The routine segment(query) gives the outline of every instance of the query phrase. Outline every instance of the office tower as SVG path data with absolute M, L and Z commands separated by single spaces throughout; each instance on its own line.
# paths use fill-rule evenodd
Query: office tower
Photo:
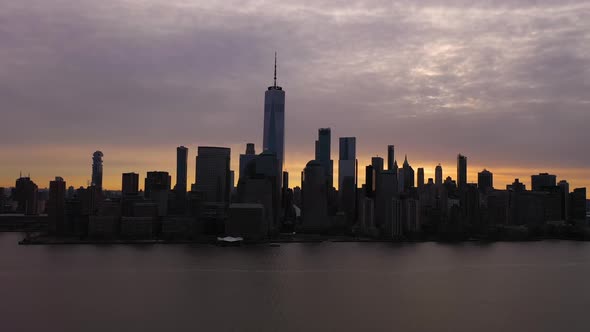
M 467 183 L 467 157 L 460 154 L 458 154 L 457 157 L 457 185 L 459 189 L 462 189 Z
M 507 185 L 506 189 L 509 190 L 518 192 L 525 191 L 526 191 L 526 185 L 520 182 L 518 178 L 516 178 L 512 184 L 508 185 Z
M 537 175 L 532 175 L 531 178 L 531 183 L 532 191 L 543 191 L 544 187 L 555 187 L 556 185 L 556 177 L 557 176 L 546 173 L 540 173 Z
M 406 154 L 402 169 L 400 170 L 400 174 L 397 178 L 402 180 L 402 182 L 401 187 L 402 191 L 408 191 L 409 189 L 414 187 L 415 181 L 414 183 L 415 177 L 414 171 L 413 169 L 408 162 L 407 158 Z
M 196 170 L 196 186 L 197 190 L 203 193 L 205 202 L 225 203 L 229 203 L 230 193 L 230 156 L 231 152 L 230 148 L 220 147 L 198 147 L 198 152 Z
M 586 206 L 587 208 L 586 188 L 575 188 L 570 195 L 571 208 L 570 212 L 570 216 L 573 220 L 580 221 L 586 221 Z
M 244 176 L 244 171 L 249 162 L 256 158 L 255 149 L 255 144 L 253 143 L 247 143 L 246 147 L 245 154 L 240 154 L 239 165 L 239 169 L 238 180 Z
M 320 128 L 318 131 L 318 139 L 316 142 L 316 149 L 315 153 L 316 157 L 315 159 L 324 167 L 326 180 L 329 189 L 333 187 L 333 160 L 331 160 L 331 128 Z
M 374 169 L 376 174 L 377 174 L 381 173 L 384 169 L 384 162 L 383 158 L 379 157 L 372 157 L 371 161 L 371 165 L 372 165 Z
M 238 203 L 261 204 L 264 210 L 264 214 L 263 219 L 264 223 L 265 235 L 278 232 L 279 223 L 279 219 L 281 215 L 281 180 L 278 175 L 279 162 L 274 153 L 264 152 L 254 157 L 247 165 L 243 171 L 242 177 L 238 180 L 237 195 L 237 199 Z
M 339 209 L 345 213 L 348 223 L 350 224 L 354 223 L 356 215 L 356 192 L 358 177 L 356 154 L 356 137 L 340 137 L 339 142 L 338 191 L 340 208 Z
M 60 177 L 55 177 L 56 180 L 50 181 L 49 190 L 49 196 L 47 208 L 49 232 L 53 234 L 62 235 L 67 233 L 70 231 L 65 223 L 65 206 L 66 186 L 66 182 Z
M 132 173 L 123 173 L 122 176 L 122 192 L 123 196 L 132 195 L 137 195 L 139 190 L 139 174 L 131 172 Z
M 417 187 L 421 187 L 425 184 L 424 169 L 425 168 L 418 168 L 417 171 Z
M 153 201 L 157 204 L 158 216 L 166 216 L 168 212 L 168 203 L 169 193 L 171 189 L 171 177 L 168 172 L 162 171 L 150 171 L 152 172 L 147 172 L 147 176 L 145 180 L 144 193 L 145 197 Z
M 394 170 L 395 156 L 395 150 L 394 145 L 388 145 L 387 165 L 388 166 L 387 169 L 390 170 Z M 397 177 L 397 169 L 395 173 Z
M 273 86 L 269 86 L 265 94 L 264 121 L 263 144 L 263 152 L 267 152 L 274 153 L 279 161 L 279 174 L 282 174 L 284 162 L 284 148 L 285 144 L 284 140 L 285 134 L 284 130 L 285 102 L 285 91 L 279 86 L 277 86 L 277 75 L 276 54 L 275 52 L 274 81 Z
M 561 211 L 562 213 L 561 218 L 562 220 L 566 220 L 568 218 L 569 214 L 570 207 L 569 200 L 569 183 L 565 180 L 561 180 L 558 184 L 559 189 L 561 196 Z
M 440 185 L 444 184 L 443 183 L 443 177 L 442 166 L 439 164 L 438 164 L 435 169 L 435 184 Z
M 187 172 L 188 152 L 188 148 L 184 147 L 185 146 L 177 147 L 177 164 L 176 181 L 175 190 L 178 196 L 182 196 L 186 195 L 187 187 Z
M 97 187 L 100 192 L 102 190 L 103 170 L 103 161 L 102 159 L 104 155 L 101 151 L 97 151 L 95 152 L 94 152 L 92 160 L 93 160 L 92 169 L 92 180 L 91 185 Z
M 376 187 L 376 173 L 374 168 L 372 165 L 368 165 L 365 169 L 365 192 L 366 190 L 365 196 L 369 198 L 373 198 Z
M 484 171 L 478 173 L 478 189 L 481 191 L 488 191 L 493 188 L 493 173 L 492 173 L 486 169 L 482 170 Z
M 145 180 L 144 189 L 144 194 L 146 198 L 152 198 L 152 193 L 155 191 L 169 191 L 171 187 L 171 178 L 168 172 L 162 171 L 151 171 L 147 173 Z
M 374 206 L 374 210 L 375 224 L 383 230 L 387 231 L 390 227 L 392 217 L 391 213 L 392 209 L 392 200 L 397 194 L 397 174 L 395 174 L 393 170 L 385 170 L 380 172 L 377 177 Z
M 303 231 L 310 232 L 323 232 L 328 230 L 330 225 L 328 215 L 328 189 L 326 186 L 325 169 L 319 161 L 313 160 L 308 162 L 303 172 L 302 185 L 302 207 L 301 214 Z
M 20 213 L 28 215 L 36 215 L 38 212 L 37 202 L 38 190 L 38 186 L 28 177 L 20 177 L 16 182 L 13 197 L 17 204 L 17 213 Z
M 356 166 L 357 162 L 356 155 L 356 137 L 341 137 L 339 140 L 339 187 L 342 186 L 342 181 L 343 183 L 345 177 L 353 177 L 355 185 L 357 180 L 357 173 Z

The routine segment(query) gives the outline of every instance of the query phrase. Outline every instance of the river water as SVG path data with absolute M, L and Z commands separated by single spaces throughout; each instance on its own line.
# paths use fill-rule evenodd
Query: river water
M 455 245 L 431 243 L 408 244 L 358 243 L 284 244 L 279 247 L 219 247 L 203 245 L 102 245 L 18 246 L 17 241 L 23 236 L 17 233 L 0 233 L 0 331 L 480 331 L 590 331 L 590 243 L 562 241 Z

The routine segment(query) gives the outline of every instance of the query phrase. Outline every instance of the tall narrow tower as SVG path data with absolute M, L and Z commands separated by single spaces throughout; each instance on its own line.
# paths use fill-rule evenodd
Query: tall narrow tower
M 103 162 L 102 157 L 104 156 L 102 152 L 101 151 L 97 151 L 93 153 L 92 176 L 92 185 L 97 187 L 100 190 L 102 190 L 103 170 Z
M 279 174 L 282 174 L 284 162 L 284 141 L 285 133 L 284 129 L 285 101 L 285 91 L 279 86 L 277 86 L 277 71 L 276 52 L 275 54 L 274 77 L 273 85 L 269 87 L 265 93 L 264 118 L 263 147 L 263 152 L 267 152 L 274 153 L 279 163 Z

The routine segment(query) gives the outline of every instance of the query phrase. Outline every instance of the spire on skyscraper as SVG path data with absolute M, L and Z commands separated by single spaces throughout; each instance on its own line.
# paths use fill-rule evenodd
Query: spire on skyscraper
M 276 83 L 277 77 L 277 53 L 275 50 L 275 54 L 274 69 L 274 83 L 273 85 L 276 89 L 277 85 Z

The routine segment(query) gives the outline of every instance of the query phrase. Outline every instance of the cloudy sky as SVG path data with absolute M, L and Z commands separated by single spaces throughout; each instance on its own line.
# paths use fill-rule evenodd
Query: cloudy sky
M 279 53 L 279 83 L 286 91 L 286 165 L 296 185 L 304 164 L 312 158 L 318 127 L 332 127 L 333 159 L 337 161 L 337 139 L 341 136 L 356 136 L 359 165 L 367 165 L 372 155 L 386 156 L 386 145 L 395 143 L 399 162 L 405 153 L 414 168 L 425 167 L 427 177 L 432 176 L 436 163 L 442 163 L 445 175 L 456 176 L 456 155 L 461 152 L 469 157 L 469 181 L 476 182 L 476 172 L 485 167 L 495 173 L 495 185 L 500 188 L 517 177 L 529 184 L 531 174 L 543 171 L 555 173 L 574 187 L 590 186 L 590 1 L 525 0 L 475 1 L 462 0 L 390 1 L 279 1 L 117 0 L 0 0 L 0 185 L 11 187 L 21 170 L 43 188 L 57 174 L 74 186 L 85 185 L 90 176 L 92 152 L 103 150 L 106 188 L 119 189 L 121 172 L 159 170 L 175 171 L 175 147 L 182 144 L 190 148 L 189 182 L 194 182 L 194 157 L 199 144 L 232 147 L 232 168 L 237 169 L 237 159 L 248 141 L 261 147 L 264 91 L 272 82 L 273 53 Z

